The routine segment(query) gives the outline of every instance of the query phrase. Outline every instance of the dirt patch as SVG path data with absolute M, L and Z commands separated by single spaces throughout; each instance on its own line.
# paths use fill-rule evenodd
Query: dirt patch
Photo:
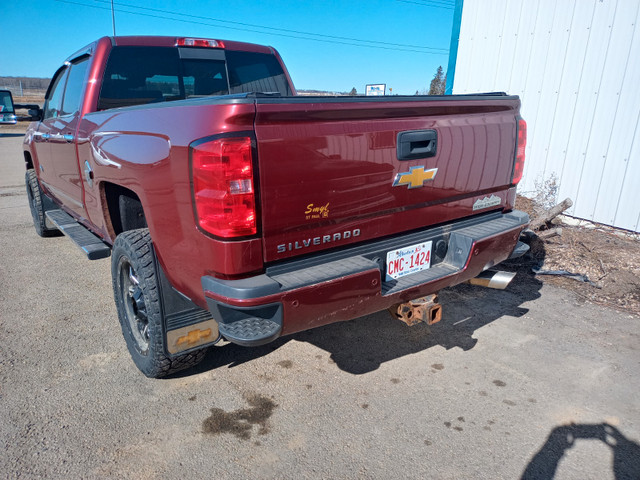
M 290 360 L 284 360 L 276 363 L 283 368 L 287 369 L 291 369 L 293 366 L 293 362 Z
M 46 91 L 41 92 L 36 92 L 28 93 L 22 96 L 17 95 L 13 95 L 14 104 L 37 104 L 41 106 L 44 104 L 44 96 Z
M 590 282 L 577 281 L 571 278 L 559 276 L 537 275 L 538 280 L 565 288 L 594 303 L 611 307 L 640 316 L 640 236 L 593 223 L 589 228 L 561 224 L 562 234 L 546 240 L 534 239 L 531 243 L 531 252 L 518 261 L 519 265 L 529 268 L 538 268 L 549 271 L 562 270 L 586 276 Z M 533 218 L 543 211 L 535 202 L 519 195 L 516 202 L 516 208 L 527 212 Z
M 27 121 L 23 122 L 19 122 L 13 125 L 7 124 L 0 125 L 0 135 L 5 134 L 24 134 L 28 127 L 30 122 Z

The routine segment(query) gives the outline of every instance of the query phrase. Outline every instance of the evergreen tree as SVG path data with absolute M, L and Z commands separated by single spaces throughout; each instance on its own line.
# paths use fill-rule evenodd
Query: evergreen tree
M 430 84 L 430 89 L 429 87 L 428 95 L 444 95 L 446 82 L 446 77 L 443 72 L 442 66 L 439 66 Z
M 355 87 L 353 87 L 351 91 L 349 93 L 350 96 L 357 96 L 357 91 Z

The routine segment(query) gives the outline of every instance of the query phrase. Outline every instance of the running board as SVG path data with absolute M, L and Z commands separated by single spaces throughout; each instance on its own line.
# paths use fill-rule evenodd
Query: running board
M 65 235 L 71 239 L 86 255 L 89 260 L 95 260 L 109 257 L 111 253 L 111 248 L 85 227 L 77 222 L 69 214 L 59 209 L 51 210 L 45 212 L 46 217 Z

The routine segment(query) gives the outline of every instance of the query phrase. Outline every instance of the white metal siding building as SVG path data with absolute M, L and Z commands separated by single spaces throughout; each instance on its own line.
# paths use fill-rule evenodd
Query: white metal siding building
M 453 93 L 500 91 L 520 95 L 522 102 L 522 115 L 528 123 L 528 138 L 524 176 L 518 191 L 532 197 L 554 178 L 558 184 L 557 199 L 571 198 L 575 204 L 569 212 L 572 216 L 640 232 L 640 70 L 640 0 L 458 0 L 449 68 Z

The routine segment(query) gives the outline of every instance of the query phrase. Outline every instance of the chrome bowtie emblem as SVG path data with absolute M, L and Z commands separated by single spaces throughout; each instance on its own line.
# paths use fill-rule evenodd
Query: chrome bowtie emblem
M 418 188 L 424 186 L 424 182 L 434 179 L 438 169 L 436 168 L 425 170 L 424 166 L 410 167 L 409 172 L 398 173 L 395 178 L 393 184 L 394 187 L 407 185 L 409 189 Z

